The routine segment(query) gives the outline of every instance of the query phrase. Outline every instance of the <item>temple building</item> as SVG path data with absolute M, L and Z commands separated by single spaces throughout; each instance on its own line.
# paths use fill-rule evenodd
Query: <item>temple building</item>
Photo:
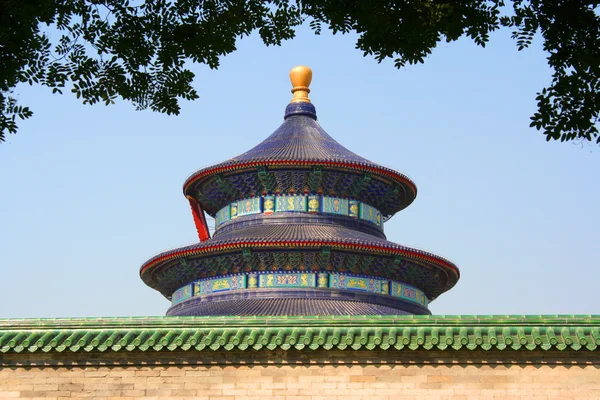
M 442 257 L 386 241 L 383 222 L 413 203 L 417 193 L 416 185 L 405 175 L 360 157 L 342 146 L 326 133 L 317 121 L 316 111 L 308 96 L 312 73 L 308 67 L 300 66 L 290 71 L 293 98 L 285 109 L 284 122 L 276 131 L 254 148 L 225 162 L 196 171 L 186 181 L 182 190 L 189 200 L 200 239 L 199 243 L 160 254 L 146 262 L 141 269 L 141 278 L 173 302 L 166 315 L 372 315 L 430 314 L 427 304 L 455 285 L 459 277 L 457 266 Z M 215 233 L 210 239 L 204 211 L 215 218 Z
M 198 235 L 196 244 L 161 253 L 141 265 L 141 280 L 172 302 L 165 317 L 141 317 L 28 319 L 0 319 L 0 399 L 191 399 L 218 400 L 265 399 L 296 400 L 344 399 L 538 399 L 600 399 L 600 315 L 430 315 L 429 303 L 454 286 L 460 277 L 457 266 L 442 257 L 388 241 L 383 223 L 416 200 L 417 187 L 407 176 L 363 158 L 340 145 L 321 128 L 309 96 L 312 73 L 308 67 L 295 67 L 291 73 L 293 98 L 286 108 L 282 125 L 256 147 L 227 161 L 197 171 L 186 180 L 182 191 L 189 201 Z M 212 238 L 205 215 L 209 214 L 216 221 Z

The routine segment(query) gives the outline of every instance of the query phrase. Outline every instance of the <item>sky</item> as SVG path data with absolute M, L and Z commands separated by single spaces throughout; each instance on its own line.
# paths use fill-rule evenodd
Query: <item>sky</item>
M 550 83 L 551 75 L 539 43 L 519 53 L 508 31 L 495 32 L 485 50 L 466 39 L 450 44 L 442 43 L 423 64 L 396 69 L 391 60 L 380 64 L 355 49 L 356 35 L 313 35 L 308 28 L 300 28 L 295 39 L 277 47 L 265 47 L 256 35 L 238 41 L 238 51 L 222 58 L 219 70 L 193 65 L 199 100 L 183 103 L 179 117 L 136 110 L 124 100 L 112 106 L 86 106 L 70 95 L 53 95 L 47 88 L 19 86 L 19 100 L 33 109 L 35 117 L 20 123 L 20 131 L 0 144 L 1 191 L 0 202 L 0 318 L 80 317 L 164 315 L 170 303 L 139 279 L 139 266 L 158 252 L 197 242 L 193 218 L 182 192 L 183 181 L 196 170 L 243 153 L 267 137 L 282 123 L 284 110 L 291 97 L 288 71 L 296 65 L 307 65 L 314 70 L 310 96 L 322 127 L 342 145 L 366 158 L 408 175 L 419 187 L 416 201 L 385 224 L 387 240 L 432 252 L 455 262 L 462 273 L 457 285 L 430 304 L 433 314 L 598 314 L 600 211 L 600 150 L 599 146 L 545 141 L 545 136 L 529 126 L 537 92 Z

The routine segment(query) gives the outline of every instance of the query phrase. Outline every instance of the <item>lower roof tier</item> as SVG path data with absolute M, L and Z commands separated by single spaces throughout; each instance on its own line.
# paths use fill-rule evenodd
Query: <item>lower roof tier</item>
M 140 272 L 141 277 L 147 285 L 159 291 L 168 299 L 178 289 L 197 280 L 213 277 L 240 273 L 274 271 L 338 272 L 383 278 L 408 284 L 423 292 L 430 302 L 455 285 L 459 277 L 458 268 L 450 261 L 427 252 L 392 243 L 381 237 L 341 226 L 297 223 L 253 225 L 244 226 L 242 218 L 250 217 L 240 217 L 235 221 L 239 229 L 229 230 L 203 242 L 161 253 L 144 263 Z

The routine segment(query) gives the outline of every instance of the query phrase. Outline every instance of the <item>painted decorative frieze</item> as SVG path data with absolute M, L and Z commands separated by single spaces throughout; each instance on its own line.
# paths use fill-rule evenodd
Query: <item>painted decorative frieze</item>
M 381 293 L 389 295 L 390 293 L 390 286 L 389 281 L 385 280 L 384 280 L 381 285 Z
M 309 196 L 308 197 L 308 212 L 311 213 L 319 213 L 321 210 L 320 203 L 320 196 L 315 195 L 311 195 Z
M 192 297 L 192 286 L 191 284 L 182 287 L 174 292 L 171 298 L 172 302 L 172 304 L 177 304 L 187 299 Z
M 328 288 L 329 284 L 329 274 L 327 273 L 318 273 L 317 287 L 320 288 Z
M 257 214 L 262 212 L 261 207 L 261 202 L 262 198 L 258 197 L 253 198 L 237 201 L 237 215 L 240 216 L 248 215 Z
M 277 196 L 276 199 L 276 205 L 275 212 L 307 212 L 307 196 Z
M 315 287 L 316 283 L 316 277 L 314 273 L 286 273 L 282 274 L 263 274 L 259 275 L 259 288 L 288 288 L 293 287 L 297 288 L 302 287 Z
M 360 216 L 360 204 L 358 201 L 354 200 L 349 200 L 348 203 L 348 215 L 351 217 L 355 218 L 359 218 Z
M 353 290 L 364 291 L 378 293 L 382 293 L 382 284 L 385 280 L 367 277 L 362 277 L 337 273 L 330 273 L 329 287 L 331 288 Z
M 376 209 L 375 208 L 364 203 L 360 203 L 361 212 L 360 214 L 362 219 L 366 220 L 375 224 L 379 226 L 382 226 L 382 222 L 381 213 Z
M 252 272 L 247 274 L 240 274 L 200 280 L 176 290 L 172 295 L 172 304 L 177 304 L 195 296 L 199 296 L 219 292 L 234 290 L 266 288 L 323 288 L 353 290 L 389 295 L 419 304 L 427 308 L 428 300 L 422 291 L 404 283 L 366 276 L 359 276 L 342 273 L 329 273 L 325 272 L 313 273 L 297 272 L 275 273 L 260 273 Z
M 272 214 L 275 210 L 275 197 L 273 196 L 265 196 L 263 202 L 263 211 L 265 215 Z
M 203 295 L 218 292 L 233 290 L 246 289 L 246 275 L 241 274 L 239 275 L 235 275 L 218 278 L 204 280 L 195 282 L 194 287 L 194 295 Z
M 333 197 L 317 195 L 297 196 L 285 195 L 281 196 L 277 195 L 268 195 L 268 196 L 245 199 L 234 202 L 218 211 L 215 217 L 215 227 L 217 228 L 227 221 L 243 216 L 262 213 L 268 215 L 277 212 L 306 212 L 315 214 L 320 213 L 342 215 L 363 219 L 372 223 L 383 229 L 383 220 L 381 212 L 375 208 L 359 201 Z
M 238 217 L 238 202 L 237 202 L 230 204 L 230 219 L 234 219 Z
M 323 212 L 328 213 L 342 215 L 348 215 L 348 200 L 340 198 L 330 197 L 323 196 L 322 203 L 323 201 Z
M 230 219 L 230 205 L 227 205 L 227 206 L 218 211 L 215 217 L 215 222 L 217 228 L 219 226 Z
M 391 292 L 391 296 L 398 297 L 418 303 L 426 307 L 428 302 L 426 297 L 423 292 L 409 285 L 402 283 L 392 281 Z

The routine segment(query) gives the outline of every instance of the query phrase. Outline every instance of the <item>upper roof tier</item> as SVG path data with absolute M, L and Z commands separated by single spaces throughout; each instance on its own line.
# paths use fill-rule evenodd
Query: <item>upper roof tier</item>
M 290 74 L 293 86 L 294 97 L 286 109 L 283 124 L 265 140 L 250 150 L 227 161 L 199 170 L 188 178 L 184 185 L 184 193 L 197 199 L 205 211 L 214 216 L 217 211 L 233 201 L 263 194 L 318 193 L 359 200 L 378 208 L 386 218 L 407 207 L 416 197 L 417 187 L 407 176 L 361 157 L 347 149 L 326 133 L 317 121 L 316 110 L 308 98 L 309 88 L 312 73 L 308 67 L 295 67 Z

